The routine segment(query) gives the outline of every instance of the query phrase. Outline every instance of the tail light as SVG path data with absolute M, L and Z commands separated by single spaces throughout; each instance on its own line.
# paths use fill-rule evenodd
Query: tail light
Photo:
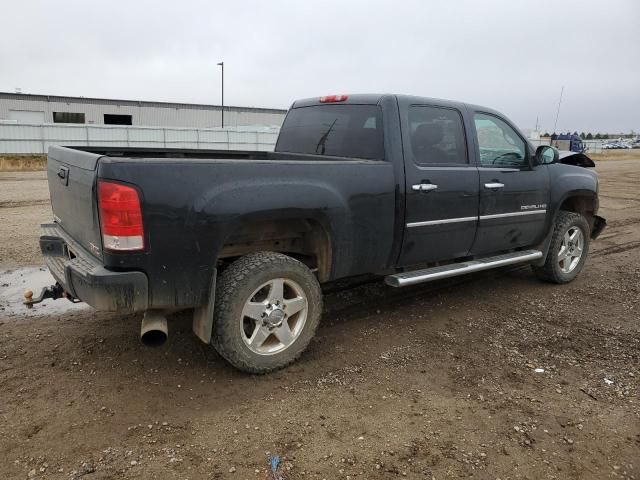
M 324 96 L 319 99 L 320 103 L 332 103 L 343 102 L 347 100 L 349 96 L 345 95 L 330 95 L 328 96 Z
M 144 233 L 140 200 L 137 190 L 129 186 L 106 181 L 98 181 L 98 201 L 103 245 L 105 249 L 115 251 L 140 251 L 144 249 Z

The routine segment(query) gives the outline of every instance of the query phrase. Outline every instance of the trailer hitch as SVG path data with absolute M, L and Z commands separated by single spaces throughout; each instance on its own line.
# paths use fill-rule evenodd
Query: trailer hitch
M 24 305 L 28 308 L 32 308 L 34 304 L 40 303 L 45 300 L 48 299 L 56 300 L 60 298 L 66 298 L 73 303 L 79 303 L 80 301 L 64 291 L 63 287 L 58 282 L 55 285 L 44 287 L 38 297 L 33 298 L 33 292 L 27 289 L 24 293 Z

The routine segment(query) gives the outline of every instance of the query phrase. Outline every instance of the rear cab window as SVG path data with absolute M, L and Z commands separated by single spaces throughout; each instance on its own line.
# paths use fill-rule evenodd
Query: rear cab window
M 288 113 L 280 131 L 275 151 L 308 154 L 379 160 L 384 160 L 384 146 L 382 116 L 381 108 L 377 105 L 336 104 L 329 104 L 294 108 Z

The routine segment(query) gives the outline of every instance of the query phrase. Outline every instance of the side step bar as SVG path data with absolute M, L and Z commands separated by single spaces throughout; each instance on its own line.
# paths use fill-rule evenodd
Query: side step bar
M 543 254 L 541 251 L 533 250 L 526 250 L 496 256 L 447 265 L 390 275 L 385 277 L 385 282 L 389 285 L 395 287 L 402 287 L 435 280 L 452 277 L 509 265 L 526 262 L 542 258 Z

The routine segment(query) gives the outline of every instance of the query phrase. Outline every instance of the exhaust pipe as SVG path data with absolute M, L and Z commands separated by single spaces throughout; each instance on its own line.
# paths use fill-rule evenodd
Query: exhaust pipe
M 166 317 L 163 313 L 156 311 L 145 311 L 141 324 L 141 332 L 140 337 L 143 344 L 147 346 L 155 347 L 160 346 L 165 343 L 168 337 L 168 326 Z

